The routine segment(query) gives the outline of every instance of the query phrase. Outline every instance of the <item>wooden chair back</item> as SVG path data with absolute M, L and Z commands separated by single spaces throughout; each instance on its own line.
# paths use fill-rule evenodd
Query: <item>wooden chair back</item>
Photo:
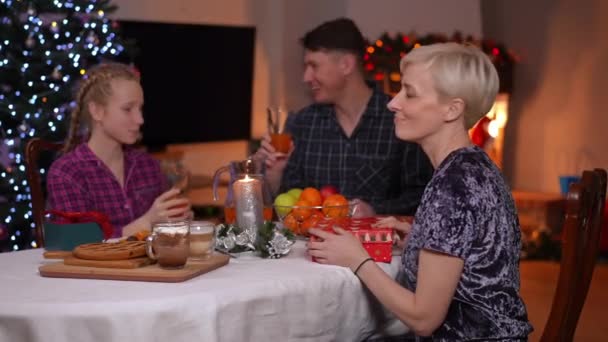
M 25 155 L 26 169 L 26 176 L 29 184 L 31 197 L 33 218 L 35 225 L 35 240 L 38 247 L 44 247 L 43 227 L 45 206 L 45 198 L 43 190 L 38 166 L 38 162 L 41 152 L 47 151 L 51 151 L 55 152 L 59 151 L 63 148 L 63 144 L 58 142 L 52 142 L 37 138 L 32 138 L 26 145 Z
M 584 171 L 581 181 L 570 185 L 567 197 L 565 219 L 562 234 L 562 254 L 558 282 L 549 317 L 541 338 L 540 342 L 551 342 L 572 341 L 580 315 L 586 299 L 599 251 L 599 245 L 603 214 L 606 197 L 607 173 L 602 168 L 589 171 Z

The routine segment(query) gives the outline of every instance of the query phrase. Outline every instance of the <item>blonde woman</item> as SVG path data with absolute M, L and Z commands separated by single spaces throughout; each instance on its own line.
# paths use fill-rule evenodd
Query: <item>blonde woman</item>
M 323 242 L 309 242 L 309 253 L 325 263 L 349 267 L 379 300 L 416 334 L 418 340 L 457 341 L 525 341 L 532 328 L 528 321 L 525 307 L 519 295 L 519 269 L 520 231 L 513 199 L 500 171 L 482 150 L 470 143 L 467 130 L 491 108 L 498 89 L 498 76 L 489 58 L 476 47 L 447 43 L 424 46 L 413 50 L 401 60 L 402 89 L 387 106 L 395 113 L 395 130 L 398 138 L 419 143 L 436 170 L 424 193 L 412 226 L 403 225 L 398 228 L 410 233 L 402 258 L 402 270 L 395 281 L 371 261 L 359 241 L 350 234 L 339 229 L 333 234 L 311 228 L 310 233 L 322 238 Z
M 114 229 L 113 237 L 130 235 L 140 230 L 150 229 L 153 222 L 171 217 L 187 217 L 190 213 L 189 199 L 178 197 L 179 189 L 169 189 L 158 162 L 146 153 L 135 149 L 130 146 L 138 140 L 143 122 L 142 110 L 144 99 L 138 76 L 128 65 L 109 63 L 93 67 L 86 75 L 76 96 L 76 106 L 72 112 L 70 128 L 63 155 L 52 164 L 47 179 L 47 186 L 50 209 L 71 212 L 97 211 L 108 215 Z

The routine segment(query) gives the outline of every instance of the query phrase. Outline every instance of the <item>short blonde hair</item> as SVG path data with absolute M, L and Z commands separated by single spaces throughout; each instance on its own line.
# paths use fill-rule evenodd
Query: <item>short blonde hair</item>
M 466 129 L 470 128 L 491 109 L 499 89 L 499 79 L 496 69 L 486 54 L 475 46 L 455 43 L 439 43 L 415 48 L 402 58 L 400 64 L 401 72 L 409 64 L 422 64 L 427 67 L 435 84 L 435 88 L 441 98 L 460 98 L 465 102 L 464 116 Z

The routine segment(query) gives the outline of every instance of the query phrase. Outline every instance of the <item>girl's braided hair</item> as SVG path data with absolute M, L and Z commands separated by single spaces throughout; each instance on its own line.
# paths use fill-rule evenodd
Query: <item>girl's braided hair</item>
M 133 80 L 139 82 L 139 75 L 133 68 L 125 64 L 119 63 L 103 63 L 92 67 L 85 75 L 79 86 L 75 99 L 76 105 L 72 111 L 69 132 L 63 149 L 63 153 L 71 152 L 79 143 L 82 137 L 80 132 L 83 128 L 87 130 L 86 135 L 90 134 L 89 129 L 91 117 L 88 108 L 88 103 L 94 102 L 104 106 L 112 92 L 111 81 L 116 79 Z

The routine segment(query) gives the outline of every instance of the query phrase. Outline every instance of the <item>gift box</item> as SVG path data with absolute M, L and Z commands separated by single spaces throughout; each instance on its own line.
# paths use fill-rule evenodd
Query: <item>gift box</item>
M 53 210 L 49 210 L 44 213 L 48 215 L 46 222 L 43 224 L 45 249 L 48 251 L 70 251 L 80 244 L 100 242 L 111 237 L 113 229 L 107 216 L 98 212 L 65 212 Z
M 379 262 L 385 262 L 390 263 L 392 259 L 392 251 L 394 228 L 374 228 L 372 225 L 378 221 L 378 218 L 373 217 L 367 218 L 352 218 L 344 217 L 342 218 L 327 218 L 318 223 L 318 228 L 328 232 L 334 233 L 333 227 L 338 227 L 348 231 L 356 236 L 361 242 L 363 246 L 374 261 Z M 319 241 L 318 237 L 311 235 L 311 241 Z M 312 260 L 316 262 L 316 260 L 313 256 Z
M 53 223 L 49 222 L 44 224 L 44 233 L 45 249 L 48 251 L 72 251 L 76 246 L 87 243 L 102 242 L 103 238 L 103 234 L 99 225 L 95 222 L 81 223 Z

